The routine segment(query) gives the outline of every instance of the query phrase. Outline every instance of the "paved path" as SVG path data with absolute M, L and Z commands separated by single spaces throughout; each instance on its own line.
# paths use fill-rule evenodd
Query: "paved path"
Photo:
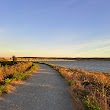
M 23 84 L 22 85 L 18 85 L 16 89 L 13 93 L 7 94 L 0 98 L 0 110 L 73 110 L 72 101 L 71 97 L 69 93 L 68 86 L 64 79 L 60 76 L 58 72 L 55 71 L 55 70 L 48 66 L 40 64 L 41 69 L 31 77 Z

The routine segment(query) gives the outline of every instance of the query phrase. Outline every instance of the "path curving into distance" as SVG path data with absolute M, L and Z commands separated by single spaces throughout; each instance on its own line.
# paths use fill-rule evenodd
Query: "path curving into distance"
M 69 88 L 66 82 L 59 74 L 59 73 L 50 67 L 46 65 L 40 64 L 40 70 L 32 75 L 30 78 L 25 81 L 25 83 L 17 86 L 16 90 L 9 94 L 5 94 L 4 96 L 0 97 L 0 110 L 73 110 L 73 106 L 72 99 L 69 92 Z

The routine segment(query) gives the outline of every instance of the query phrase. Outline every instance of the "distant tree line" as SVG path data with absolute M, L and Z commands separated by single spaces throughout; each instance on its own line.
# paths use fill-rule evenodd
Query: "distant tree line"
M 110 58 L 76 58 L 62 57 L 17 57 L 17 59 L 22 60 L 26 60 L 30 61 L 31 60 L 79 60 L 77 61 L 84 60 L 97 60 L 110 61 Z

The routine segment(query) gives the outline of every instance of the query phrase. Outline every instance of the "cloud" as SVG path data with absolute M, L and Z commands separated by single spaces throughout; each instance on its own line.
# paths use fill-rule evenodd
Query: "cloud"
M 108 40 L 101 39 L 103 40 L 95 40 L 89 41 L 85 43 L 79 44 L 77 47 L 78 50 L 80 50 L 85 48 L 90 49 L 88 48 L 92 49 L 93 48 L 94 49 L 107 48 L 110 46 L 110 40 L 106 39 Z
M 97 48 L 96 51 L 101 51 L 105 52 L 110 51 L 110 46 L 106 46 L 106 47 Z
M 95 37 L 97 38 L 93 40 L 89 40 L 82 43 L 76 42 L 74 40 L 73 44 L 71 44 L 65 47 L 65 49 L 63 53 L 66 53 L 64 52 L 68 53 L 67 56 L 69 56 L 74 57 L 72 56 L 81 57 L 109 57 L 110 53 L 110 40 L 108 35 L 108 39 L 106 35 L 106 37 L 102 36 L 101 35 L 100 39 L 96 39 L 100 37 Z
M 103 39 L 98 40 L 94 40 L 90 42 L 89 40 L 89 42 L 78 45 L 77 48 L 76 48 L 74 53 L 78 53 L 80 57 L 109 57 L 110 53 L 110 40 L 108 39 L 104 39 L 104 36 Z

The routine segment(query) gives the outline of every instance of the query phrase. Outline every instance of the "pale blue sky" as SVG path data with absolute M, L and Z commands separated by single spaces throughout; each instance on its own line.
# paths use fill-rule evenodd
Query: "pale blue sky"
M 110 0 L 0 0 L 0 57 L 4 56 L 6 57 L 14 55 L 19 56 L 37 56 L 42 57 L 40 56 L 63 57 L 110 57 Z

